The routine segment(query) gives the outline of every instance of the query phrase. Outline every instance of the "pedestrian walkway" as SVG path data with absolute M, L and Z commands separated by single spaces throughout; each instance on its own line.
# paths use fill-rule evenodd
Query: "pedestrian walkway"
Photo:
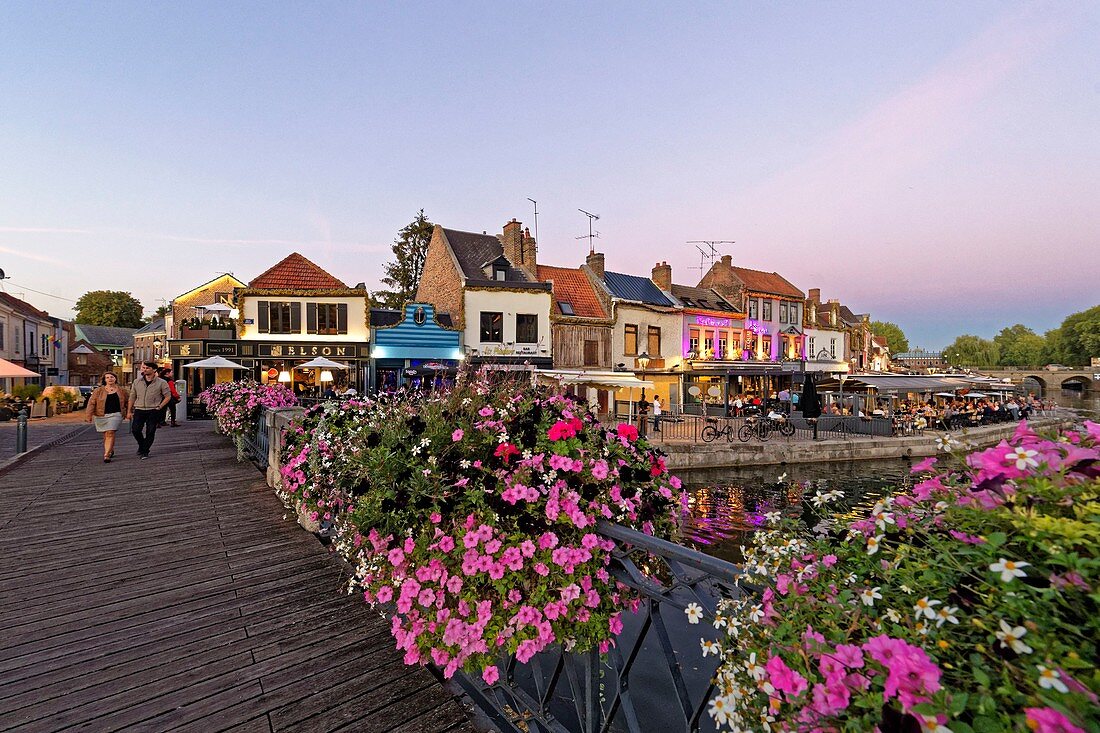
M 0 731 L 125 730 L 160 731 L 396 731 L 423 733 L 472 730 L 465 712 L 428 671 L 403 665 L 384 620 L 359 600 L 341 593 L 342 570 L 315 538 L 284 517 L 284 509 L 252 465 L 237 463 L 229 441 L 212 433 L 211 423 L 190 423 L 178 429 L 161 428 L 148 461 L 139 461 L 132 438 L 121 436 L 114 463 L 102 464 L 100 436 L 91 431 L 27 459 L 0 478 L 0 669 Z
M 32 450 L 40 446 L 63 438 L 77 431 L 90 432 L 94 430 L 92 426 L 84 422 L 74 415 L 66 415 L 55 418 L 30 420 L 28 424 L 28 437 L 27 446 L 28 450 Z M 0 465 L 15 456 L 17 424 L 16 420 L 0 422 Z

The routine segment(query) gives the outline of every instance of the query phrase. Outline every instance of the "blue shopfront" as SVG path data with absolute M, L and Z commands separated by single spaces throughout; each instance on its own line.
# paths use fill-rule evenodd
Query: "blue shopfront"
M 405 385 L 426 388 L 451 384 L 462 357 L 461 332 L 452 328 L 449 316 L 436 313 L 432 304 L 411 303 L 400 310 L 372 309 L 371 314 L 372 335 L 369 385 L 372 390 L 392 390 Z

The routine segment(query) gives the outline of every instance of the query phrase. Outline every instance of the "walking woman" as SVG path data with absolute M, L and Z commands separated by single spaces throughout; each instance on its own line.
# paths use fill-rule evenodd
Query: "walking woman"
M 116 432 L 120 427 L 128 407 L 129 397 L 127 391 L 118 384 L 117 376 L 112 372 L 107 372 L 102 375 L 101 384 L 89 398 L 86 411 L 86 422 L 95 422 L 96 430 L 104 435 L 104 463 L 110 463 L 113 458 Z

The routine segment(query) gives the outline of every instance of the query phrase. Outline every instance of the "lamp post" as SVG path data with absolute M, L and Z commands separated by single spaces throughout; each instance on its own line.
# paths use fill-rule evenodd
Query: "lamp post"
M 646 400 L 646 395 L 644 382 L 646 377 L 646 370 L 650 360 L 648 353 L 642 352 L 637 358 L 637 363 L 641 370 L 643 383 L 641 398 L 639 405 L 639 415 L 640 419 L 639 434 L 642 437 L 646 437 L 646 424 L 648 412 L 648 403 Z
M 843 387 L 845 383 L 849 376 L 847 373 L 841 373 L 838 378 L 840 382 L 840 409 L 843 417 L 844 402 L 843 404 Z
M 159 337 L 155 337 L 153 341 L 154 354 L 153 355 L 154 360 L 159 362 L 161 355 L 161 350 L 162 342 Z

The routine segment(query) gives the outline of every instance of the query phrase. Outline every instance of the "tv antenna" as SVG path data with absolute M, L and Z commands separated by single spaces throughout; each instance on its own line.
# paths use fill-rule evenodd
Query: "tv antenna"
M 7 279 L 10 279 L 10 277 L 6 275 L 3 269 L 0 269 L 0 281 Z
M 688 268 L 700 270 L 700 278 L 712 266 L 719 255 L 716 245 L 725 244 L 734 244 L 735 240 L 688 240 L 687 244 L 693 244 L 700 253 L 700 265 Z
M 538 241 L 538 220 L 537 201 L 532 198 L 528 197 L 527 200 L 531 202 L 534 206 L 534 225 L 535 233 L 534 233 L 536 248 L 537 253 Z
M 589 234 L 585 237 L 583 235 L 575 239 L 589 239 L 590 247 L 590 254 L 594 253 L 594 244 L 593 239 L 599 236 L 598 232 L 593 235 L 593 222 L 600 219 L 599 215 L 588 212 L 582 209 L 577 209 L 589 218 Z

